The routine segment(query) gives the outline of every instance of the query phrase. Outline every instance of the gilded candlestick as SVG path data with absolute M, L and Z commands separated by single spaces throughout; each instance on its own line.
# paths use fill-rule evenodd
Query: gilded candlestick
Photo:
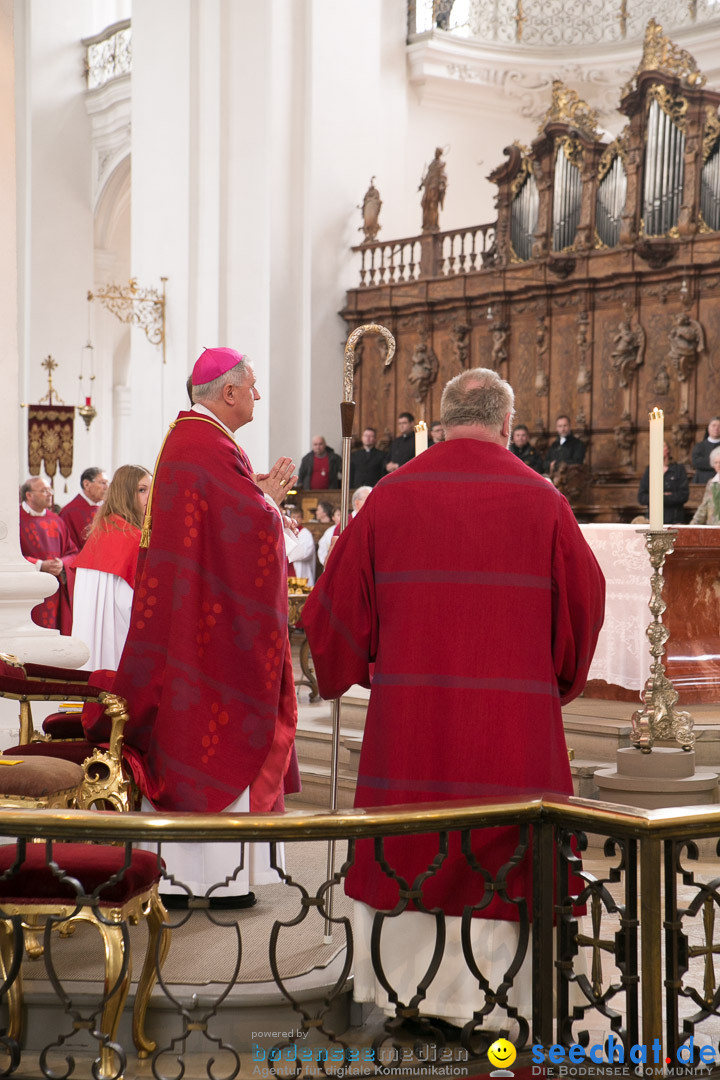
M 664 583 L 663 568 L 667 555 L 672 553 L 678 530 L 664 529 L 643 530 L 652 568 L 650 608 L 653 618 L 646 631 L 652 656 L 651 673 L 641 694 L 643 706 L 632 715 L 631 742 L 644 753 L 650 753 L 656 740 L 675 739 L 685 751 L 693 750 L 695 739 L 691 714 L 675 709 L 679 695 L 671 681 L 667 678 L 662 660 L 670 630 L 660 621 L 667 606 L 662 596 Z

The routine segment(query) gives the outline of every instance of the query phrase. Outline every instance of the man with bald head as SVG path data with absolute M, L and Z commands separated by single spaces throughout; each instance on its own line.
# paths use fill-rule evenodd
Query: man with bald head
M 514 403 L 513 389 L 492 369 L 465 370 L 444 387 L 440 418 L 447 437 L 379 482 L 341 536 L 302 614 L 323 698 L 339 698 L 355 682 L 371 689 L 355 798 L 355 807 L 518 796 L 541 792 L 573 793 L 560 707 L 582 691 L 603 617 L 605 582 L 564 496 L 508 451 Z M 492 987 L 498 986 L 517 945 L 517 909 L 499 889 L 488 894 L 482 874 L 469 869 L 470 854 L 496 880 L 502 867 L 510 867 L 507 896 L 532 896 L 528 857 L 516 867 L 511 861 L 518 845 L 517 826 L 473 832 L 471 853 L 462 851 L 459 833 L 450 833 L 448 851 L 439 865 L 437 835 L 385 838 L 383 853 L 393 875 L 373 855 L 373 841 L 359 841 L 345 891 L 355 900 L 355 998 L 393 1009 L 372 970 L 370 941 L 377 914 L 398 904 L 398 879 L 412 892 L 422 884 L 422 912 L 411 898 L 407 911 L 392 920 L 392 935 L 383 935 L 382 967 L 402 1002 L 413 999 L 432 953 L 436 925 L 428 910 L 442 909 L 458 963 L 445 956 L 420 1005 L 422 1013 L 465 1024 L 486 1000 L 462 958 L 459 927 L 464 910 L 474 906 L 477 962 Z M 428 633 L 428 612 L 437 614 L 448 633 Z M 487 949 L 507 942 L 495 963 Z
M 61 633 L 70 635 L 72 628 L 72 588 L 74 581 L 73 561 L 78 549 L 70 535 L 66 524 L 52 511 L 53 493 L 50 484 L 41 477 L 31 477 L 24 482 L 20 490 L 20 540 L 22 555 L 40 571 L 52 574 L 58 581 L 58 590 L 33 609 L 31 615 L 34 622 L 46 628 L 59 629 Z
M 298 487 L 307 490 L 339 489 L 342 460 L 326 442 L 324 436 L 317 435 L 312 438 L 312 450 L 302 458 L 301 464 L 298 472 Z

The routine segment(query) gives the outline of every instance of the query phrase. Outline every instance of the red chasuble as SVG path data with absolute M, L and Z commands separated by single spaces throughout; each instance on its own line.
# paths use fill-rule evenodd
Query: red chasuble
M 532 792 L 573 793 L 560 707 L 582 692 L 604 614 L 604 579 L 566 501 L 553 486 L 499 445 L 466 439 L 437 444 L 380 482 L 341 536 L 304 608 L 302 622 L 309 640 L 322 697 L 337 698 L 354 683 L 370 686 L 369 664 L 375 662 L 355 800 L 356 807 L 504 797 Z M 440 872 L 423 883 L 424 903 L 456 916 L 483 896 L 482 874 L 470 870 L 455 833 Z M 391 909 L 398 900 L 398 886 L 375 864 L 371 841 L 358 842 L 356 865 L 346 881 L 349 895 L 378 909 Z M 385 840 L 387 862 L 410 883 L 429 866 L 439 849 L 436 835 Z M 519 836 L 516 827 L 473 832 L 473 851 L 493 876 L 512 856 Z M 531 895 L 529 874 L 524 867 L 509 871 L 508 896 Z M 512 920 L 517 918 L 515 907 L 495 895 L 480 917 Z
M 59 516 L 49 510 L 42 516 L 29 515 L 21 506 L 20 511 L 20 542 L 22 554 L 32 562 L 57 558 L 61 558 L 64 566 L 64 576 L 58 579 L 59 589 L 41 604 L 33 608 L 31 615 L 34 622 L 43 627 L 57 629 L 63 634 L 70 635 L 72 627 L 72 589 L 74 581 L 73 557 L 77 554 L 77 547 L 70 537 L 66 526 Z
M 69 533 L 78 550 L 81 550 L 87 538 L 88 532 L 98 508 L 98 505 L 91 505 L 79 494 L 60 510 L 60 516 L 66 525 Z
M 112 514 L 95 530 L 89 536 L 82 550 L 74 562 L 75 567 L 95 570 L 115 575 L 125 580 L 130 587 L 134 589 L 141 534 L 141 530 L 133 526 L 119 515 Z
M 141 549 L 130 628 L 114 690 L 128 700 L 130 719 L 124 733 L 141 790 L 159 810 L 219 811 L 225 809 L 249 785 L 251 809 L 260 812 L 277 808 L 282 801 L 283 781 L 291 757 L 297 714 L 287 628 L 287 583 L 281 519 L 254 482 L 247 457 L 219 425 L 192 412 L 182 412 L 171 429 L 156 469 L 152 501 L 152 530 L 149 549 Z

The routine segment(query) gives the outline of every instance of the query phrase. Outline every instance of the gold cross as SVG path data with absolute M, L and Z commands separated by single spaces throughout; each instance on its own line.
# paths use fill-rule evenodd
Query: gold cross
M 58 396 L 52 381 L 52 372 L 59 366 L 52 356 L 48 355 L 41 363 L 41 366 L 47 370 L 48 374 L 48 389 L 46 394 L 40 400 L 40 404 L 46 400 L 49 405 L 56 404 L 64 404 L 63 400 Z M 57 400 L 56 402 L 52 401 L 54 396 Z

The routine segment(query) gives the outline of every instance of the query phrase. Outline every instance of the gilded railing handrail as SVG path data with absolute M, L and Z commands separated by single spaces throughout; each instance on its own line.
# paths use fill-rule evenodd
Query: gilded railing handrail
M 125 839 L 168 842 L 186 840 L 238 841 L 307 840 L 387 835 L 514 824 L 539 820 L 542 807 L 542 799 L 538 796 L 501 802 L 469 800 L 462 803 L 427 804 L 399 807 L 329 811 L 287 811 L 282 814 L 221 813 L 217 814 L 176 812 L 171 814 L 43 810 L 41 815 L 23 810 L 5 809 L 0 817 L 0 836 L 49 837 L 56 839 L 77 838 L 99 840 L 118 840 Z
M 541 822 L 617 836 L 690 839 L 720 834 L 720 805 L 683 807 L 648 810 L 578 798 L 539 793 L 499 801 L 483 800 L 335 811 L 290 810 L 282 814 L 117 813 L 96 811 L 4 809 L 0 821 L 0 837 L 111 840 L 177 841 L 181 840 L 246 841 L 315 840 L 392 835 Z

